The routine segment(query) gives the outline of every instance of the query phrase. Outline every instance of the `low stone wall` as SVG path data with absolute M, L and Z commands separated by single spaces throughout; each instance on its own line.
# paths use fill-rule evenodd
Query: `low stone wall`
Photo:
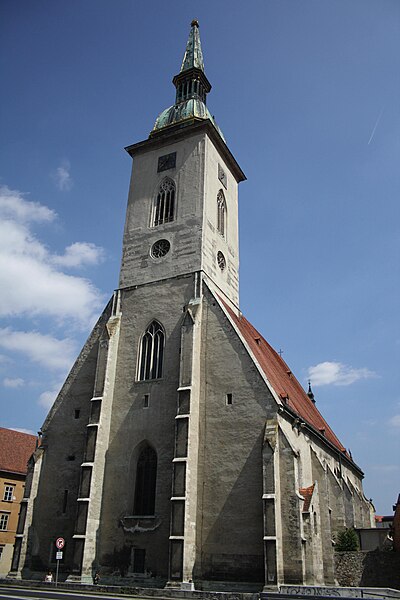
M 47 583 L 40 581 L 0 578 L 0 587 L 7 586 L 22 588 L 37 589 L 60 592 L 65 591 L 71 592 L 76 591 L 90 599 L 90 594 L 108 594 L 113 597 L 118 596 L 126 596 L 159 600 L 259 600 L 259 593 L 233 592 L 207 591 L 186 591 L 175 587 L 161 589 L 151 588 L 143 588 L 126 585 L 115 586 L 107 585 L 94 585 L 77 583 L 61 582 L 56 587 L 55 583 Z
M 340 586 L 345 586 L 358 587 L 362 586 L 371 587 L 384 587 L 400 589 L 400 553 L 394 552 L 384 552 L 377 550 L 367 552 L 339 552 L 335 553 L 335 572 L 337 581 Z

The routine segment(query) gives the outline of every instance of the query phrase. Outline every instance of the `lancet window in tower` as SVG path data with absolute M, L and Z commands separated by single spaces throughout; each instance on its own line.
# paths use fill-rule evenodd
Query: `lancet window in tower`
M 162 374 L 163 361 L 164 345 L 165 336 L 163 328 L 159 322 L 153 321 L 147 328 L 141 340 L 139 364 L 138 375 L 137 380 L 142 381 L 161 378 Z
M 137 463 L 134 508 L 134 515 L 154 515 L 155 509 L 156 476 L 157 474 L 157 456 L 155 451 L 150 446 L 146 446 L 140 454 Z
M 222 190 L 219 190 L 217 197 L 217 228 L 219 233 L 225 238 L 226 216 L 226 203 L 224 195 Z
M 175 183 L 169 178 L 165 178 L 160 184 L 154 204 L 153 211 L 152 226 L 156 226 L 173 221 L 174 219 L 175 202 L 176 188 Z

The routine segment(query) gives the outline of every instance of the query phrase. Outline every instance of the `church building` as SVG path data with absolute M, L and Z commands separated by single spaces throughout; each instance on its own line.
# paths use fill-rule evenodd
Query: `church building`
M 181 68 L 172 80 L 176 90 L 175 104 L 160 113 L 148 138 L 125 148 L 133 160 L 124 236 L 119 285 L 83 347 L 43 425 L 40 445 L 32 456 L 15 547 L 11 575 L 26 577 L 56 567 L 56 538 L 65 538 L 60 570 L 72 580 L 91 583 L 93 572 L 116 577 L 117 566 L 133 581 L 146 580 L 187 589 L 228 589 L 239 583 L 250 590 L 286 584 L 334 584 L 334 541 L 341 528 L 374 526 L 372 507 L 362 492 L 362 472 L 317 409 L 311 388 L 306 393 L 286 363 L 241 313 L 239 306 L 238 186 L 246 178 L 205 102 L 212 87 L 205 74 L 198 22 L 193 20 Z

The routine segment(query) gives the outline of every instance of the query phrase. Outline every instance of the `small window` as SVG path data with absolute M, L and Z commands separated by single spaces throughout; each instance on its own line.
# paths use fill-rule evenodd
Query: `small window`
M 14 494 L 15 486 L 11 485 L 5 484 L 3 500 L 4 501 L 8 502 L 12 502 L 14 497 Z
M 138 380 L 143 381 L 147 380 L 158 379 L 162 377 L 162 373 L 164 346 L 164 341 L 165 337 L 163 328 L 159 322 L 153 321 L 147 328 L 145 333 L 142 338 L 140 349 Z
M 67 511 L 68 497 L 68 490 L 64 490 L 63 501 L 62 512 L 64 515 Z
M 217 228 L 219 233 L 225 238 L 226 224 L 226 203 L 224 195 L 222 190 L 219 190 L 217 197 Z
M 232 393 L 228 393 L 227 395 L 226 393 L 226 405 L 232 405 L 233 402 L 233 398 Z
M 75 409 L 74 413 L 74 417 L 75 419 L 79 419 L 80 415 L 80 409 Z
M 67 461 L 75 461 L 75 455 L 68 455 L 67 457 Z
M 149 400 L 150 396 L 149 394 L 145 394 L 143 397 L 143 408 L 148 408 L 149 406 Z
M 218 251 L 217 256 L 217 263 L 221 271 L 224 271 L 226 267 L 226 260 L 224 254 L 220 251 Z
M 169 178 L 165 178 L 160 184 L 153 208 L 152 225 L 154 227 L 170 222 L 174 220 L 175 200 L 176 187 L 174 182 Z
M 317 534 L 318 532 L 318 527 L 317 516 L 316 512 L 313 512 L 314 528 L 314 533 Z
M 0 545 L 0 560 L 1 560 L 4 548 L 4 545 Z
M 2 512 L 1 514 L 0 512 L 0 531 L 7 531 L 8 526 L 9 514 L 9 513 Z

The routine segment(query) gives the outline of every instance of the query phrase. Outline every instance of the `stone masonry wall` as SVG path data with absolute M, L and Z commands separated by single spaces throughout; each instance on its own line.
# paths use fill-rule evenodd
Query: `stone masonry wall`
M 335 553 L 335 572 L 337 581 L 340 586 L 346 586 L 357 587 L 361 586 L 372 587 L 387 587 L 400 589 L 400 553 L 375 550 L 370 552 L 339 552 Z

